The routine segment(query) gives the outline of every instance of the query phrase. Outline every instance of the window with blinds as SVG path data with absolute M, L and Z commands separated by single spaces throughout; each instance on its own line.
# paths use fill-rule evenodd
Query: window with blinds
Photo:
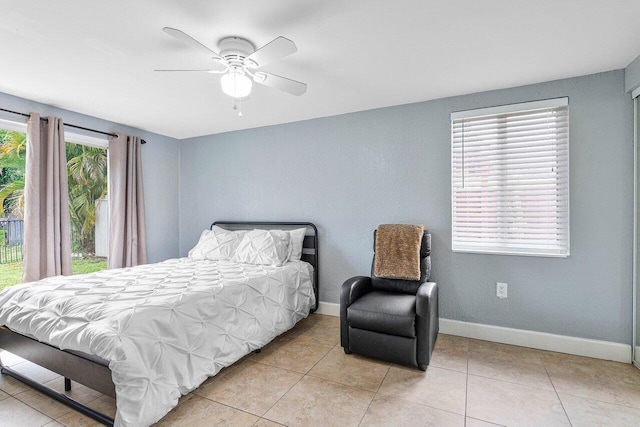
M 569 256 L 569 132 L 568 97 L 520 104 L 451 113 L 452 145 L 452 251 L 564 257 Z

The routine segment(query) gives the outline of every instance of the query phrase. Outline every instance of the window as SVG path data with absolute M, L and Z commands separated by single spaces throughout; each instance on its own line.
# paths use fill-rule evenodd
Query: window
M 549 100 L 452 113 L 451 118 L 452 147 L 452 251 L 564 257 L 569 255 L 569 137 L 568 97 Z
M 74 274 L 94 272 L 106 268 L 108 221 L 107 184 L 107 154 L 108 140 L 80 134 L 65 132 L 70 205 L 72 244 L 72 270 Z M 17 284 L 22 281 L 24 195 L 26 146 L 26 123 L 15 122 L 0 119 L 0 289 Z
M 67 164 L 72 257 L 74 274 L 97 271 L 106 268 L 106 258 L 108 254 L 108 201 L 107 148 L 96 144 L 89 145 L 86 141 L 75 137 L 71 134 L 65 132 Z

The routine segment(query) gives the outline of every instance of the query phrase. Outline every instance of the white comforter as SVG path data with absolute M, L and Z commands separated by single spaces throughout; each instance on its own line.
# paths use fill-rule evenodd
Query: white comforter
M 261 266 L 221 261 L 198 261 L 182 258 L 154 264 L 69 277 L 60 276 L 9 288 L 0 293 L 0 323 L 15 331 L 61 348 L 85 352 L 108 360 L 117 396 L 116 426 L 145 426 L 159 420 L 176 405 L 179 397 L 194 389 L 206 379 L 253 350 L 260 348 L 307 316 L 315 301 L 312 285 L 312 266 L 304 262 L 290 262 L 281 267 Z

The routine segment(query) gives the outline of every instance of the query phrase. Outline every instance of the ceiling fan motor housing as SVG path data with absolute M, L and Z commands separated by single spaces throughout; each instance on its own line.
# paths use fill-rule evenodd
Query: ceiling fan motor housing
M 255 51 L 255 46 L 246 39 L 238 37 L 226 37 L 221 40 L 219 44 L 220 50 L 220 56 L 226 60 L 231 67 L 242 67 L 245 63 L 245 58 L 250 55 Z

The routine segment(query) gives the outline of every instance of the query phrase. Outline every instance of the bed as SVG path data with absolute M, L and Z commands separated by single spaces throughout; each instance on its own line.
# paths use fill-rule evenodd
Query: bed
M 172 259 L 160 263 L 77 276 L 48 278 L 33 284 L 18 285 L 0 294 L 0 340 L 0 347 L 65 377 L 65 388 L 69 389 L 72 380 L 116 398 L 118 407 L 115 420 L 24 376 L 8 367 L 2 367 L 1 372 L 24 382 L 51 397 L 107 425 L 130 426 L 148 425 L 160 419 L 176 405 L 179 397 L 198 387 L 203 381 L 253 351 L 257 351 L 318 307 L 318 236 L 315 224 L 295 222 L 239 222 L 217 221 L 210 227 L 248 234 L 252 230 L 302 230 L 303 238 L 299 261 L 289 261 L 281 265 L 250 264 L 228 260 L 212 261 L 188 258 Z

